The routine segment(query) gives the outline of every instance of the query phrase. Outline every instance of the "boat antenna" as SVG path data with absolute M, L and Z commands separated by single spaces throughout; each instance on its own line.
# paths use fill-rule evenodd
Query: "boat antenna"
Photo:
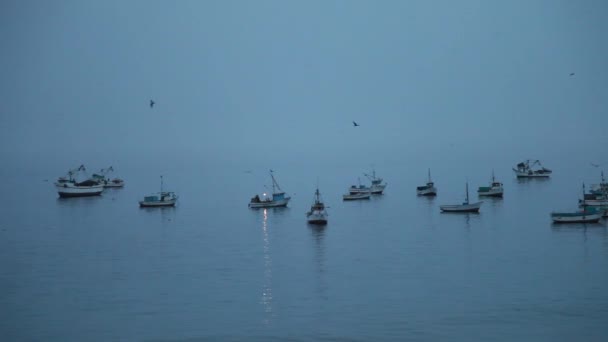
M 469 204 L 469 199 L 468 184 L 468 180 L 466 183 L 466 204 Z
M 492 183 L 494 183 L 495 182 L 494 169 L 492 169 Z
M 163 177 L 164 176 L 160 175 L 161 183 L 161 194 L 163 191 Z
M 428 168 L 428 182 L 431 183 L 431 177 L 430 168 Z

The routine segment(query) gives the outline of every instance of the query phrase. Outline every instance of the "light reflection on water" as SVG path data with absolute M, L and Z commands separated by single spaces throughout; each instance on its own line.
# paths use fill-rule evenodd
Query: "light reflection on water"
M 264 308 L 265 314 L 263 320 L 263 324 L 270 325 L 272 322 L 273 314 L 272 299 L 273 301 L 272 288 L 272 258 L 270 248 L 270 243 L 268 223 L 268 214 L 267 209 L 263 209 L 263 219 L 262 223 L 263 241 L 264 274 L 264 283 L 262 291 L 261 302 Z

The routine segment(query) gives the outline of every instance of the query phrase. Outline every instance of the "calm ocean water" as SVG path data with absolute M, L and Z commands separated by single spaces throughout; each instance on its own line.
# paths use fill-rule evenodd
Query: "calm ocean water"
M 174 165 L 167 169 L 144 166 L 132 161 L 127 165 L 114 165 L 115 174 L 128 182 L 124 189 L 108 190 L 98 198 L 59 199 L 51 182 L 75 165 L 60 165 L 51 169 L 3 170 L 4 190 L 0 205 L 0 335 L 2 340 L 87 341 L 307 340 L 348 341 L 414 340 L 497 341 L 608 341 L 608 233 L 605 221 L 590 225 L 552 225 L 548 214 L 555 209 L 575 209 L 582 182 L 598 183 L 600 170 L 557 160 L 543 161 L 556 172 L 550 180 L 517 181 L 510 167 L 520 160 L 506 160 L 501 163 L 457 162 L 448 158 L 441 163 L 375 164 L 376 172 L 389 183 L 385 194 L 366 202 L 341 202 L 341 193 L 370 167 L 367 162 L 356 165 L 271 165 L 282 188 L 293 197 L 288 209 L 248 210 L 248 199 L 270 182 L 266 169 L 207 165 Z M 505 199 L 485 199 L 480 214 L 440 214 L 438 205 L 461 202 L 467 179 L 474 199 L 476 187 L 488 184 L 492 168 L 505 187 Z M 165 174 L 165 186 L 181 195 L 176 209 L 138 209 L 137 200 L 148 192 L 158 191 L 160 171 Z M 330 215 L 326 228 L 308 227 L 304 214 L 310 205 L 317 179 Z M 440 194 L 434 200 L 415 196 L 415 187 L 425 181 L 429 165 Z M 97 169 L 108 165 L 86 165 Z

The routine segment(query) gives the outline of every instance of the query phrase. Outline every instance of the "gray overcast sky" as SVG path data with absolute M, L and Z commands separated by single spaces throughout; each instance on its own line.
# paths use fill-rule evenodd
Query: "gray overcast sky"
M 2 155 L 12 158 L 57 158 L 71 165 L 96 149 L 106 161 L 114 155 L 131 156 L 185 155 L 215 160 L 304 157 L 319 153 L 347 158 L 372 155 L 376 151 L 402 155 L 443 149 L 450 145 L 518 151 L 524 156 L 540 156 L 545 149 L 592 144 L 600 151 L 605 150 L 608 100 L 607 1 L 101 1 L 1 1 L 0 6 L 0 138 Z M 157 102 L 155 109 L 148 108 L 149 98 Z M 361 127 L 354 129 L 350 121 L 360 122 Z

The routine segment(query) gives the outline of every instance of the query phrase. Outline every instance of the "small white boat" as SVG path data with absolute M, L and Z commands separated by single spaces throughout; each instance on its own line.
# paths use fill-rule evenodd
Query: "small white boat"
M 539 160 L 527 160 L 517 164 L 517 168 L 512 168 L 518 178 L 531 178 L 548 177 L 552 174 L 552 170 L 546 168 L 542 166 Z
M 124 180 L 117 178 L 111 179 L 106 175 L 109 173 L 114 171 L 112 166 L 108 167 L 110 168 L 105 169 L 101 169 L 99 174 L 96 173 L 92 175 L 92 179 L 101 183 L 104 187 L 109 188 L 122 188 L 124 185 Z
M 272 193 L 269 197 L 266 193 L 263 193 L 261 197 L 257 194 L 251 199 L 249 204 L 249 208 L 259 208 L 282 207 L 286 207 L 290 199 L 281 189 L 273 175 L 273 171 L 270 169 L 270 174 L 272 181 Z
M 492 180 L 489 187 L 479 187 L 477 192 L 479 196 L 498 197 L 503 197 L 503 192 L 504 192 L 502 183 L 496 181 L 494 176 L 494 172 L 492 172 Z
M 163 190 L 163 178 L 161 175 L 161 187 L 160 192 L 152 194 L 145 196 L 143 200 L 139 202 L 140 207 L 170 207 L 175 206 L 178 196 L 173 192 L 168 192 Z
M 367 191 L 369 192 L 352 193 L 346 194 L 343 195 L 343 199 L 344 201 L 357 200 L 369 200 L 371 196 L 371 192 Z
M 430 167 L 428 170 L 428 180 L 426 184 L 427 185 L 419 186 L 417 188 L 417 195 L 422 196 L 436 196 L 437 194 L 437 190 L 432 181 L 431 178 Z
M 387 185 L 386 183 L 382 184 L 383 179 L 378 177 L 376 177 L 375 170 L 376 169 L 372 169 L 372 173 L 371 175 L 367 174 L 364 174 L 371 182 L 370 190 L 371 194 L 382 194 Z
M 466 183 L 466 199 L 462 204 L 458 205 L 441 205 L 439 209 L 443 212 L 479 212 L 482 201 L 474 203 L 469 203 L 468 183 Z
M 323 225 L 327 224 L 328 217 L 328 213 L 325 209 L 324 203 L 322 202 L 318 188 L 317 188 L 315 192 L 315 197 L 314 202 L 310 210 L 306 214 L 308 223 L 313 224 Z
M 69 197 L 84 197 L 101 195 L 104 189 L 103 185 L 91 179 L 87 179 L 81 182 L 77 181 L 77 175 L 81 172 L 87 172 L 83 164 L 79 168 L 68 171 L 67 177 L 60 177 L 55 184 L 57 190 L 60 197 L 66 198 Z

